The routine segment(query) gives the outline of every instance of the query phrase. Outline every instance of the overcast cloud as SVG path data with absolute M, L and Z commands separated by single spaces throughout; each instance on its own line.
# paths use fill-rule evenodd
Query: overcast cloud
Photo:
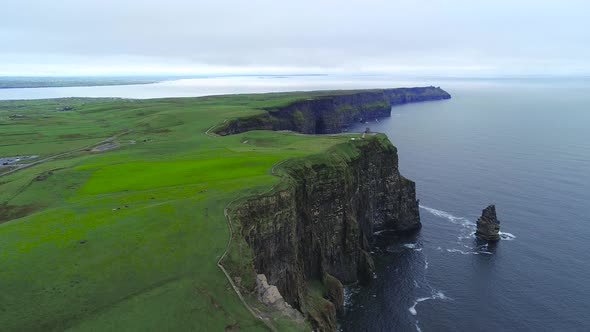
M 159 74 L 376 72 L 435 75 L 590 74 L 590 2 L 574 0 L 549 1 L 529 0 L 462 1 L 392 0 L 338 1 L 306 0 L 292 1 L 116 0 L 7 0 L 2 3 L 0 13 L 0 75 Z

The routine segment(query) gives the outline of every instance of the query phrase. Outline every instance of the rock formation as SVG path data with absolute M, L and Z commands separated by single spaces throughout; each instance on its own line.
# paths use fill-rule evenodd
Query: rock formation
M 363 140 L 350 141 L 337 146 L 320 156 L 289 160 L 281 167 L 289 174 L 283 178 L 285 185 L 270 193 L 248 200 L 232 211 L 232 219 L 239 221 L 242 227 L 242 234 L 252 249 L 255 272 L 268 276 L 268 283 L 275 285 L 280 293 L 289 304 L 305 313 L 316 330 L 335 331 L 335 313 L 342 305 L 342 285 L 371 279 L 374 267 L 369 244 L 375 231 L 384 229 L 402 231 L 418 230 L 421 226 L 414 183 L 400 175 L 398 168 L 397 150 L 384 135 L 379 134 Z M 309 299 L 308 288 L 309 283 L 322 283 L 325 291 L 322 299 Z
M 446 99 L 452 98 L 447 92 L 437 87 L 419 87 L 415 88 L 405 88 L 361 91 L 343 91 L 330 95 L 319 95 L 313 98 L 293 102 L 285 106 L 267 109 L 265 113 L 253 116 L 240 118 L 228 121 L 215 131 L 220 135 L 229 135 L 254 130 L 289 130 L 309 134 L 321 134 L 338 133 L 352 124 L 390 116 L 392 106 L 415 102 Z
M 475 234 L 479 238 L 483 240 L 490 241 L 496 241 L 500 240 L 499 229 L 500 231 L 500 223 L 496 215 L 495 205 L 490 205 L 484 209 L 481 216 L 477 221 L 477 229 Z
M 263 303 L 270 306 L 276 310 L 289 317 L 296 320 L 303 320 L 303 317 L 300 312 L 292 308 L 284 299 L 280 293 L 276 286 L 268 284 L 265 274 L 260 274 L 256 276 L 256 286 L 257 298 Z

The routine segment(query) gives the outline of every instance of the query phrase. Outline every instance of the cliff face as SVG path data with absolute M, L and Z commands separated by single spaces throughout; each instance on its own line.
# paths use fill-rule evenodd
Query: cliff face
M 269 284 L 276 285 L 287 302 L 305 313 L 318 330 L 335 330 L 335 311 L 341 303 L 342 285 L 371 278 L 373 263 L 369 252 L 369 242 L 374 231 L 384 229 L 408 231 L 420 228 L 419 211 L 415 193 L 415 183 L 401 176 L 398 170 L 397 149 L 381 134 L 339 145 L 324 155 L 286 161 L 282 168 L 287 173 L 283 178 L 285 185 L 273 192 L 248 200 L 232 212 L 233 217 L 241 223 L 244 237 L 254 253 L 254 267 L 257 273 L 266 275 Z M 320 313 L 316 310 L 306 294 L 306 288 L 311 280 L 321 280 L 328 291 Z
M 372 119 L 390 116 L 391 112 L 391 106 L 414 102 L 447 99 L 452 98 L 448 93 L 437 87 L 419 87 L 417 88 L 403 88 L 340 93 L 340 94 L 322 96 L 306 100 L 297 101 L 286 106 L 267 110 L 265 114 L 228 121 L 216 131 L 221 135 L 228 135 L 253 130 L 290 130 L 308 134 L 318 134 L 337 133 L 354 123 Z

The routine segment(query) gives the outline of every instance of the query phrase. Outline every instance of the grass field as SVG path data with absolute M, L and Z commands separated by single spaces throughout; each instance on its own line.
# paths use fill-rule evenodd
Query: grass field
M 88 331 L 183 331 L 190 330 L 219 331 L 239 328 L 246 331 L 265 330 L 265 325 L 253 316 L 240 301 L 216 263 L 226 248 L 229 231 L 223 212 L 225 206 L 234 199 L 269 190 L 280 179 L 270 174 L 270 168 L 280 160 L 319 153 L 339 143 L 349 140 L 350 135 L 332 136 L 307 136 L 284 132 L 257 131 L 223 137 L 205 134 L 207 130 L 227 119 L 259 113 L 261 108 L 281 105 L 309 95 L 293 94 L 267 94 L 148 100 L 70 99 L 0 102 L 0 156 L 39 155 L 39 159 L 60 153 L 85 148 L 114 135 L 127 132 L 116 139 L 117 148 L 101 152 L 81 151 L 27 168 L 0 178 L 0 331 L 48 331 L 65 330 Z M 281 329 L 302 328 L 277 320 Z M 56 111 L 65 105 L 74 108 L 68 111 Z M 250 257 L 242 257 L 245 265 Z

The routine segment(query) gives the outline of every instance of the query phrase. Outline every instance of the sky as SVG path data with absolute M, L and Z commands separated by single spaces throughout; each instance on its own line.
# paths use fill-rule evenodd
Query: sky
M 336 73 L 463 76 L 542 75 L 590 75 L 590 1 L 566 0 L 547 1 L 543 0 L 388 0 L 340 1 L 324 0 L 272 1 L 244 0 L 240 1 L 208 0 L 9 0 L 3 1 L 0 12 L 0 76 L 151 75 L 276 74 L 332 74 Z

